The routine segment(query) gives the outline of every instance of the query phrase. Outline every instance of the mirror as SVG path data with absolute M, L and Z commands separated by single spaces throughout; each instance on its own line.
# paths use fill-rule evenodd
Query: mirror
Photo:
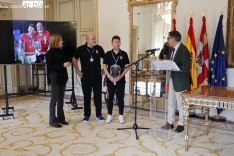
M 3 20 L 11 19 L 11 4 L 7 3 L 0 2 L 0 7 L 1 5 L 0 10 L 0 20 L 2 20 L 5 19 Z
M 167 39 L 168 32 L 171 31 L 171 25 L 172 17 L 175 13 L 175 8 L 178 0 L 150 0 L 152 1 L 146 0 L 130 0 L 128 8 L 130 13 L 130 58 L 132 62 L 141 58 L 146 54 L 146 50 L 160 48 L 161 50 L 163 46 Z M 150 64 L 149 62 L 141 61 L 139 64 L 139 69 L 145 71 L 143 70 L 147 70 L 145 64 Z M 158 58 L 160 51 L 155 51 L 157 52 L 148 59 L 153 59 Z M 132 67 L 132 73 L 135 73 L 135 69 Z
M 234 41 L 234 13 L 233 4 L 234 4 L 233 0 L 229 0 L 228 3 L 228 9 L 227 26 L 226 43 L 226 50 L 228 66 L 230 68 L 234 68 L 234 43 L 233 45 Z
M 129 56 L 132 63 L 133 62 L 143 57 L 149 53 L 145 52 L 150 49 L 154 49 L 158 48 L 162 49 L 164 44 L 167 40 L 168 32 L 172 30 L 172 16 L 175 15 L 175 8 L 177 4 L 178 0 L 128 0 L 128 8 L 130 15 L 130 52 Z M 149 57 L 139 62 L 139 69 L 138 73 L 140 73 L 137 84 L 138 88 L 137 89 L 137 94 L 141 97 L 137 99 L 138 107 L 142 108 L 149 109 L 149 98 L 153 90 L 152 85 L 154 78 L 151 73 L 151 59 L 157 59 L 161 51 L 161 50 L 157 51 Z M 135 66 L 131 66 L 131 75 L 130 80 L 132 85 L 130 90 L 132 95 L 132 106 L 134 106 L 133 101 L 134 101 L 133 97 L 135 80 Z M 156 83 L 156 95 L 159 97 L 163 97 L 163 83 L 159 82 L 161 83 Z M 160 98 L 157 99 L 161 100 Z

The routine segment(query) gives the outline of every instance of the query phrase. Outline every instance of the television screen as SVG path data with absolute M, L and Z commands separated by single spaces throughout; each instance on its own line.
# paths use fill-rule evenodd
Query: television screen
M 6 21 L 0 20 L 0 27 L 1 25 L 0 32 L 0 64 L 10 64 L 15 63 L 14 50 L 14 44 L 15 40 L 13 34 L 12 21 Z
M 76 22 L 63 22 L 41 21 L 34 21 L 16 20 L 10 21 L 2 20 L 0 23 L 1 26 L 4 25 L 0 32 L 1 34 L 3 33 L 1 40 L 0 47 L 4 46 L 1 53 L 8 54 L 0 57 L 0 64 L 8 64 L 17 63 L 22 64 L 41 63 L 45 63 L 46 59 L 46 54 L 49 49 L 50 36 L 54 34 L 61 34 L 63 41 L 63 48 L 65 52 L 67 60 L 71 62 L 74 53 L 76 49 Z

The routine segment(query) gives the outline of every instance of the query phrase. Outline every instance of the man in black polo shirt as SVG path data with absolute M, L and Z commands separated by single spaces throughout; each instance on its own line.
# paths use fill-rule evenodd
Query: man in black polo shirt
M 101 112 L 102 108 L 102 99 L 101 95 L 102 87 L 102 80 L 101 69 L 100 58 L 104 58 L 105 57 L 105 53 L 102 47 L 98 45 L 96 45 L 96 39 L 95 35 L 89 33 L 86 37 L 86 44 L 83 45 L 77 48 L 72 61 L 76 72 L 77 74 L 81 79 L 82 87 L 84 98 L 84 117 L 83 122 L 87 122 L 89 120 L 91 113 L 91 112 L 90 104 L 92 88 L 93 89 L 94 95 L 94 101 L 96 109 L 96 119 L 97 119 L 101 122 L 105 121 L 105 120 L 102 116 Z M 81 65 L 81 70 L 79 70 L 79 68 L 77 64 L 77 61 L 80 57 Z
M 119 36 L 114 36 L 112 39 L 112 43 L 113 49 L 107 52 L 105 57 L 103 65 L 104 69 L 105 72 L 108 77 L 107 84 L 108 91 L 109 95 L 108 104 L 108 114 L 107 118 L 106 123 L 110 123 L 113 119 L 112 117 L 113 101 L 115 91 L 116 91 L 117 101 L 118 99 L 119 115 L 119 121 L 122 125 L 124 122 L 123 114 L 124 106 L 124 101 L 125 83 L 126 83 L 125 79 L 125 75 L 129 69 L 130 68 L 122 69 L 130 63 L 128 56 L 126 52 L 121 50 L 120 47 L 121 44 Z M 120 70 L 120 74 L 118 77 L 114 77 L 110 75 L 110 68 L 114 66 L 113 65 L 119 66 L 121 68 Z

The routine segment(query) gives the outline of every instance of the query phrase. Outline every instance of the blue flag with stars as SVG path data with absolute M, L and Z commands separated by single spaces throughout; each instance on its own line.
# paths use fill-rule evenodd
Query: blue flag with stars
M 227 86 L 226 71 L 226 54 L 224 45 L 223 28 L 222 22 L 223 18 L 223 15 L 220 15 L 220 17 L 217 29 L 213 46 L 211 58 L 210 62 L 209 79 L 209 84 L 212 86 Z M 218 115 L 222 112 L 223 109 L 218 109 L 217 107 L 217 111 Z

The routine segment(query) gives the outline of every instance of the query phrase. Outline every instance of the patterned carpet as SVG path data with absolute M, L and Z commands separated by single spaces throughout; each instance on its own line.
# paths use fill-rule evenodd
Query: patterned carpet
M 60 129 L 53 128 L 48 125 L 48 119 L 49 97 L 37 96 L 20 96 L 22 97 L 12 98 L 9 101 L 10 106 L 14 106 L 15 110 L 14 114 L 15 118 L 13 121 L 10 117 L 0 121 L 0 156 L 14 156 L 18 155 L 33 156 L 40 156 L 44 155 L 55 156 L 70 156 L 74 155 L 81 156 L 85 155 L 96 156 L 149 156 L 153 156 L 157 155 L 162 156 L 189 156 L 194 155 L 215 156 L 229 156 L 234 155 L 233 144 L 234 146 L 234 137 L 233 124 L 228 124 L 210 123 L 209 134 L 207 137 L 205 134 L 204 127 L 196 124 L 204 124 L 201 120 L 195 119 L 191 119 L 191 122 L 189 132 L 190 137 L 189 142 L 189 150 L 187 153 L 184 149 L 184 137 L 183 132 L 172 139 L 165 140 L 149 135 L 147 130 L 137 130 L 139 138 L 140 139 L 136 140 L 134 130 L 117 130 L 117 128 L 132 127 L 134 122 L 134 110 L 128 107 L 125 108 L 125 124 L 119 124 L 117 119 L 118 115 L 118 108 L 114 106 L 114 121 L 110 124 L 101 123 L 95 120 L 95 114 L 93 113 L 89 122 L 85 123 L 82 122 L 83 116 L 83 112 L 80 111 L 72 112 L 70 107 L 64 106 L 66 119 L 70 124 Z M 149 127 L 149 111 L 138 110 L 137 123 L 139 127 Z M 158 125 L 160 126 L 164 124 L 163 113 L 159 114 L 157 121 Z M 103 107 L 103 114 L 106 118 L 107 112 L 104 104 Z M 0 106 L 4 107 L 5 101 L 0 99 Z M 95 112 L 95 108 L 92 105 L 92 112 Z M 81 107 L 81 102 L 77 104 Z

